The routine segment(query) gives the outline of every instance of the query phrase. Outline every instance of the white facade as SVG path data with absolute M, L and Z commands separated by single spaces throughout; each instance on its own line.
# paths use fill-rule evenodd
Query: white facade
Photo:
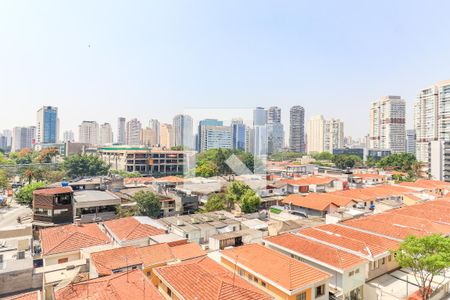
M 79 142 L 81 143 L 85 143 L 93 145 L 98 145 L 99 143 L 99 127 L 97 122 L 93 121 L 83 121 L 81 125 L 79 127 Z
M 428 156 L 428 172 L 431 179 L 436 180 L 445 181 L 450 182 L 450 141 L 441 141 L 432 141 L 429 143 Z
M 120 145 L 122 145 L 126 143 L 126 119 L 123 117 L 119 117 L 118 120 L 118 124 L 117 139 L 117 143 Z
M 11 151 L 19 151 L 22 149 L 27 148 L 32 149 L 35 143 L 36 126 L 31 126 L 29 127 L 15 127 L 13 128 L 12 137 L 12 147 Z
M 164 148 L 170 149 L 174 144 L 173 137 L 173 128 L 171 124 L 166 124 L 164 123 L 160 125 L 160 146 Z
M 308 123 L 308 153 L 318 153 L 326 151 L 332 153 L 333 149 L 342 148 L 344 144 L 344 126 L 343 122 L 338 119 L 331 119 L 327 120 L 322 116 L 312 116 Z
M 152 142 L 152 145 L 159 145 L 160 143 L 160 122 L 156 119 L 151 119 L 149 122 L 149 128 L 153 130 L 154 134 L 154 138 Z
M 181 146 L 185 147 L 189 149 L 194 149 L 194 145 L 193 124 L 193 120 L 189 115 L 183 115 L 179 114 L 181 115 L 176 115 L 173 119 L 174 146 Z
M 113 134 L 111 124 L 107 123 L 103 123 L 105 124 L 101 124 L 100 129 L 99 145 L 111 145 L 113 142 Z
M 141 139 L 140 141 L 141 135 L 141 123 L 138 119 L 134 118 L 126 123 L 126 144 L 131 146 L 132 145 L 136 146 L 141 144 Z
M 420 91 L 414 106 L 414 125 L 416 132 L 416 156 L 419 161 L 428 162 L 429 152 L 428 142 L 436 140 L 450 141 L 450 123 L 449 119 L 450 115 L 450 79 L 436 84 Z
M 72 144 L 75 140 L 75 136 L 73 131 L 71 130 L 66 130 L 68 131 L 64 131 L 63 136 L 63 142 L 72 142 Z
M 203 125 L 201 128 L 201 136 L 202 140 L 200 143 L 201 147 L 200 151 L 206 151 L 212 149 L 232 149 L 232 130 L 230 126 L 214 126 Z
M 399 96 L 384 96 L 377 101 L 371 103 L 370 112 L 370 148 L 375 149 L 387 149 L 392 151 L 392 153 L 406 152 L 406 141 L 405 118 L 405 101 Z

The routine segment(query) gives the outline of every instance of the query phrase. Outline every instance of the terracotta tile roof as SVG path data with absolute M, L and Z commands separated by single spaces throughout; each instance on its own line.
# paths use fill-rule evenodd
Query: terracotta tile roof
M 52 188 L 38 189 L 34 191 L 33 192 L 34 195 L 45 195 L 47 196 L 60 194 L 67 193 L 72 193 L 73 191 L 71 187 L 70 186 L 68 187 L 60 187 Z
M 398 184 L 402 186 L 421 188 L 424 189 L 430 189 L 428 190 L 435 189 L 450 189 L 450 183 L 434 180 L 419 179 L 414 182 L 402 182 Z
M 339 207 L 340 206 L 335 203 L 330 199 L 320 198 L 313 199 L 315 198 L 308 195 L 307 196 L 303 196 L 296 194 L 291 194 L 282 200 L 282 203 L 287 205 L 292 204 L 292 205 L 307 208 L 314 210 L 321 211 L 326 211 L 329 206 L 332 205 Z
M 183 183 L 185 180 L 182 178 L 175 176 L 167 176 L 165 177 L 157 178 L 153 181 L 158 182 L 160 182 L 165 183 L 163 182 L 174 183 Z
M 174 257 L 182 261 L 189 259 L 201 257 L 206 256 L 207 253 L 196 243 L 188 243 L 186 244 L 178 245 L 170 247 L 170 249 Z
M 286 290 L 291 291 L 303 288 L 309 285 L 323 281 L 331 277 L 331 275 L 308 265 L 281 253 L 258 244 L 250 244 L 244 246 L 228 249 L 221 252 L 225 259 L 235 264 L 241 265 L 248 269 L 257 276 L 263 276 L 268 280 L 279 285 Z
M 136 177 L 134 178 L 125 178 L 124 180 L 124 184 L 126 185 L 135 184 L 146 184 L 151 183 L 155 181 L 155 178 L 153 177 Z
M 121 241 L 125 241 L 137 239 L 163 234 L 165 233 L 165 231 L 150 225 L 141 223 L 134 217 L 127 217 L 125 218 L 116 219 L 104 222 L 105 227 Z
M 292 185 L 304 186 L 309 185 L 325 185 L 337 180 L 336 178 L 328 177 L 312 176 L 308 176 L 308 177 L 289 179 L 282 179 L 281 181 L 285 182 Z
M 97 224 L 85 224 L 83 225 L 67 225 L 44 229 L 40 230 L 40 237 L 42 248 L 42 254 L 45 255 L 75 251 L 85 248 L 107 244 L 111 242 L 109 238 L 101 231 Z
M 169 262 L 177 260 L 182 261 L 194 258 L 202 257 L 206 255 L 206 251 L 205 253 L 198 244 L 194 243 L 189 243 L 180 245 L 170 246 L 166 243 L 137 248 L 137 252 L 138 252 L 145 267 L 153 266 L 161 264 L 165 264 Z
M 345 227 L 333 224 L 328 224 L 315 227 L 312 227 L 298 231 L 299 234 L 330 244 L 361 253 L 361 255 L 366 256 L 373 257 L 389 251 L 398 249 L 399 242 L 391 239 Z
M 116 248 L 108 250 L 97 252 L 91 254 L 91 260 L 94 265 L 97 272 L 100 276 L 104 276 L 113 274 L 113 270 L 127 267 L 142 264 L 142 260 L 138 252 L 135 247 L 123 247 L 121 248 Z
M 80 300 L 84 299 L 95 300 L 112 300 L 135 299 L 143 299 L 162 300 L 164 299 L 154 286 L 141 270 L 134 270 L 127 272 L 119 273 L 70 285 L 55 292 L 55 300 Z
M 209 258 L 203 258 L 191 260 L 179 264 L 156 268 L 153 270 L 156 276 L 169 284 L 173 290 L 179 294 L 186 300 L 264 300 L 272 298 L 256 288 Z
M 379 174 L 365 173 L 362 173 L 358 174 L 354 174 L 353 177 L 358 177 L 362 179 L 383 179 L 386 177 L 384 176 Z
M 5 298 L 5 300 L 38 300 L 42 299 L 40 292 L 41 291 L 33 291 L 31 292 L 23 293 L 21 294 Z
M 265 238 L 265 241 L 275 244 L 296 253 L 301 256 L 315 260 L 339 270 L 343 271 L 357 266 L 364 263 L 366 260 L 353 254 L 319 243 L 291 233 L 286 233 L 281 235 Z

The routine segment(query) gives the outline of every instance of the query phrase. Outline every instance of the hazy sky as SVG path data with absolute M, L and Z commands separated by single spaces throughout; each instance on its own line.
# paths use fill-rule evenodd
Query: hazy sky
M 408 119 L 412 120 L 412 103 L 419 89 L 441 80 L 450 79 L 450 1 L 334 1 L 248 1 L 196 1 L 96 1 L 0 0 L 0 129 L 34 124 L 38 107 L 44 105 L 58 105 L 60 112 L 61 130 L 74 129 L 83 119 L 112 123 L 115 131 L 117 116 L 136 117 L 146 124 L 148 119 L 155 118 L 168 122 L 174 115 L 186 109 L 214 107 L 236 109 L 276 105 L 283 109 L 283 121 L 288 127 L 288 108 L 294 105 L 304 105 L 308 117 L 317 113 L 345 120 L 345 135 L 362 136 L 368 132 L 369 102 L 379 96 L 391 94 L 404 96 L 408 104 Z

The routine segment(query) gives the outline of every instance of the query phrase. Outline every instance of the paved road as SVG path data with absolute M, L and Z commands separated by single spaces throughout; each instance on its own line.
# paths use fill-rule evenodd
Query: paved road
M 18 224 L 17 219 L 17 217 L 31 216 L 31 209 L 27 207 L 18 205 L 16 204 L 12 204 L 10 208 L 5 207 L 1 208 L 0 209 L 0 228 L 1 228 Z M 29 218 L 24 222 L 29 222 L 32 220 Z

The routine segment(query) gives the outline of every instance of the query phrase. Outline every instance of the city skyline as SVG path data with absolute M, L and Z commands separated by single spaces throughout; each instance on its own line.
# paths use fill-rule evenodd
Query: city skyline
M 2 71 L 0 100 L 15 104 L 4 107 L 0 127 L 29 126 L 37 106 L 48 105 L 60 107 L 61 131 L 75 130 L 81 121 L 96 119 L 100 122 L 109 122 L 116 129 L 116 117 L 146 119 L 154 118 L 168 124 L 173 116 L 193 107 L 216 107 L 245 108 L 279 106 L 282 110 L 282 120 L 288 120 L 290 106 L 299 105 L 305 108 L 306 118 L 318 114 L 341 119 L 346 125 L 347 134 L 360 138 L 369 132 L 367 105 L 384 95 L 400 95 L 407 102 L 407 128 L 412 128 L 412 109 L 418 90 L 448 78 L 450 43 L 443 39 L 450 21 L 444 16 L 448 3 L 442 2 L 440 11 L 412 1 L 365 3 L 354 2 L 321 4 L 289 2 L 283 6 L 267 3 L 246 3 L 237 11 L 233 3 L 199 3 L 174 7 L 171 3 L 152 4 L 136 2 L 141 9 L 136 11 L 133 5 L 109 5 L 108 15 L 102 12 L 106 2 L 89 3 L 92 14 L 72 4 L 58 4 L 51 7 L 44 2 L 30 3 L 30 8 L 4 1 L 0 6 L 0 35 L 7 46 L 0 49 L 0 64 Z M 414 21 L 425 14 L 434 16 L 430 22 L 420 23 Z M 424 40 L 440 40 L 438 49 L 431 43 L 420 43 Z M 130 21 L 126 27 L 115 23 L 118 18 Z M 379 22 L 378 16 L 389 18 L 391 22 Z

